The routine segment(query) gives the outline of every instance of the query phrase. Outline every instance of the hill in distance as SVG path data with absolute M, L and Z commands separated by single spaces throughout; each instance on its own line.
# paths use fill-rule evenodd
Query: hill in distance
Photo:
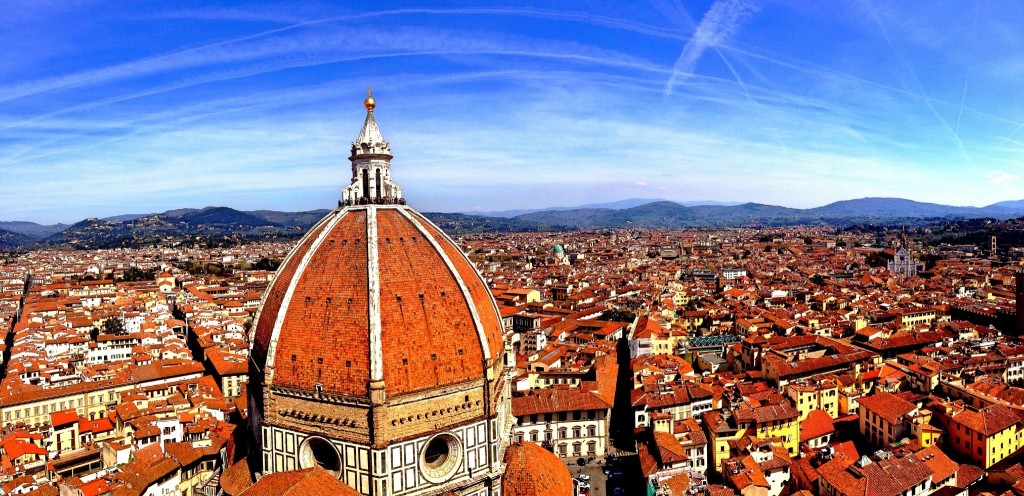
M 130 221 L 138 218 L 150 216 L 156 214 L 122 214 L 118 215 L 109 217 L 105 217 L 100 220 L 115 222 L 119 222 Z
M 659 198 L 652 199 L 648 198 L 630 198 L 609 202 L 585 204 L 573 207 L 554 207 L 530 209 L 520 209 L 497 211 L 467 211 L 462 213 L 469 215 L 475 215 L 495 217 L 504 217 L 509 218 L 532 213 L 546 211 L 561 211 L 585 209 L 610 209 L 617 210 L 630 208 L 653 203 L 670 201 L 665 199 Z M 710 205 L 736 205 L 740 203 L 736 202 L 722 202 L 709 200 L 707 201 L 698 201 L 682 202 L 678 204 L 687 206 Z
M 1024 200 L 1016 200 L 1014 201 L 1006 201 L 995 203 L 984 208 L 988 209 L 1000 209 L 1019 210 L 1024 211 Z
M 4 229 L 0 229 L 0 250 L 11 250 L 19 248 L 23 246 L 30 245 L 36 241 L 36 239 L 21 233 L 16 232 Z
M 800 210 L 796 209 L 751 203 L 736 205 L 703 205 L 691 207 L 668 201 L 661 201 L 623 209 L 581 209 L 562 211 L 547 211 L 517 216 L 514 220 L 524 220 L 545 226 L 564 228 L 606 228 L 625 227 L 648 228 L 681 228 L 685 227 L 704 228 L 755 225 L 777 225 L 798 224 L 807 220 Z
M 859 199 L 839 201 L 820 207 L 808 209 L 808 213 L 829 217 L 877 217 L 882 218 L 905 217 L 943 217 L 950 216 L 983 217 L 1002 213 L 1000 208 L 962 207 L 928 203 L 896 198 L 862 198 Z
M 327 209 L 319 209 L 315 210 L 302 212 L 284 212 L 268 210 L 259 210 L 247 212 L 252 215 L 282 226 L 291 227 L 310 227 L 331 211 Z
M 246 227 L 279 226 L 279 224 L 258 216 L 226 207 L 207 207 L 201 210 L 185 213 L 177 218 L 184 222 L 194 225 L 217 225 Z
M 159 244 L 195 243 L 202 244 L 222 244 L 227 245 L 264 239 L 288 239 L 300 237 L 316 220 L 298 225 L 286 225 L 253 213 L 240 211 L 226 207 L 207 207 L 202 209 L 180 209 L 158 214 L 132 218 L 122 221 L 115 221 L 100 219 L 88 219 L 72 225 L 57 233 L 42 239 L 39 244 L 45 246 L 68 246 L 80 249 L 130 247 Z M 313 212 L 293 213 L 275 212 L 271 217 L 287 219 L 310 219 L 317 215 Z
M 38 240 L 59 232 L 68 227 L 66 224 L 42 225 L 33 222 L 17 221 L 10 221 L 6 222 L 0 222 L 0 229 L 24 235 L 35 240 Z
M 890 225 L 923 223 L 946 219 L 1011 218 L 1024 217 L 1024 200 L 1003 202 L 983 207 L 950 206 L 895 198 L 864 198 L 837 202 L 817 208 L 799 209 L 754 203 L 686 205 L 664 200 L 630 199 L 571 208 L 557 208 L 528 212 L 512 216 L 480 215 L 461 213 L 425 213 L 430 219 L 451 233 L 474 232 L 561 230 L 596 228 L 641 228 L 660 229 L 738 227 L 769 227 L 808 224 L 837 226 L 860 224 Z M 60 224 L 48 226 L 27 222 L 0 222 L 0 249 L 28 248 L 34 246 L 66 246 L 78 248 L 103 248 L 182 243 L 231 244 L 264 239 L 291 239 L 299 237 L 330 210 L 324 209 L 302 212 L 283 212 L 267 210 L 241 211 L 226 207 L 207 207 L 202 209 L 184 208 L 151 215 L 128 215 L 82 221 L 70 226 Z
M 585 208 L 565 210 L 547 210 L 518 215 L 511 219 L 528 221 L 543 228 L 561 229 L 618 227 L 667 228 L 765 227 L 807 224 L 830 225 L 848 225 L 858 223 L 872 223 L 889 225 L 915 223 L 930 220 L 962 218 L 988 218 L 1005 219 L 1024 216 L 1024 207 L 1016 209 L 1009 206 L 969 207 L 949 206 L 895 198 L 864 198 L 837 202 L 821 207 L 806 209 L 800 209 L 753 203 L 730 205 L 709 205 L 687 206 L 672 202 L 660 201 L 623 209 L 597 208 Z

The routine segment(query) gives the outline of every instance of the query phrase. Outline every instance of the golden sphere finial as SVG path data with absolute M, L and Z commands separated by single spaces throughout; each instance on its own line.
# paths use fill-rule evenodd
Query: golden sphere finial
M 371 87 L 366 90 L 367 94 L 367 98 L 364 101 L 364 105 L 368 112 L 372 112 L 375 107 L 375 101 L 372 97 L 373 91 Z

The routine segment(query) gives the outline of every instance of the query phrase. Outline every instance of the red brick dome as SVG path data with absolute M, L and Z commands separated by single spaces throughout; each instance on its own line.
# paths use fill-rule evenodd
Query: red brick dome
M 280 267 L 260 306 L 253 333 L 252 362 L 267 386 L 359 397 L 367 397 L 370 381 L 383 381 L 388 397 L 486 378 L 488 364 L 501 362 L 503 331 L 497 308 L 485 282 L 455 243 L 426 218 L 405 205 L 355 205 L 332 211 L 306 234 Z
M 532 442 L 519 441 L 509 446 L 506 450 L 504 460 L 506 464 L 506 470 L 502 480 L 502 496 L 570 496 L 573 492 L 573 481 L 568 469 L 562 461 L 551 452 Z

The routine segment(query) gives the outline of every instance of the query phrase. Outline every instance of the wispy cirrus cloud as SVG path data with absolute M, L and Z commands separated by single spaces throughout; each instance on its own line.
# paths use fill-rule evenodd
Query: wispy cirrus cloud
M 423 15 L 450 16 L 470 15 L 511 16 L 569 21 L 584 23 L 668 39 L 686 39 L 677 33 L 638 22 L 579 12 L 564 12 L 523 8 L 463 8 L 441 9 L 413 8 L 366 12 L 306 20 L 296 22 L 293 16 L 266 16 L 235 9 L 207 13 L 188 11 L 145 16 L 149 18 L 172 18 L 254 20 L 273 20 L 290 23 L 283 26 L 251 34 L 76 73 L 0 87 L 0 103 L 52 91 L 112 82 L 182 69 L 259 60 L 309 49 L 310 44 L 281 42 L 295 38 L 279 38 L 269 43 L 253 43 L 261 40 L 301 30 L 315 29 L 327 25 L 338 25 L 345 29 L 344 24 L 376 18 Z M 559 50 L 547 52 L 535 52 L 516 50 L 514 46 L 495 48 L 496 43 L 487 43 L 488 38 L 480 33 L 465 38 L 489 47 L 477 50 L 465 49 L 451 51 L 435 47 L 421 51 L 436 54 L 460 53 L 517 54 L 569 59 L 579 58 L 576 50 Z M 335 42 L 364 43 L 382 32 L 375 28 L 349 36 L 334 37 Z M 439 32 L 430 34 L 421 33 L 414 37 L 418 42 L 427 43 L 451 38 L 449 34 Z M 385 33 L 402 39 L 402 32 L 389 31 Z M 590 62 L 598 62 L 609 54 L 599 54 Z M 361 49 L 374 47 L 356 46 Z
M 19 37 L 15 58 L 0 63 L 0 182 L 0 217 L 72 221 L 82 217 L 216 204 L 245 208 L 305 209 L 334 205 L 338 188 L 347 181 L 347 147 L 362 120 L 362 89 L 378 89 L 378 119 L 395 149 L 395 176 L 418 208 L 495 210 L 578 203 L 648 194 L 679 200 L 753 201 L 803 207 L 863 196 L 911 196 L 901 185 L 914 182 L 913 200 L 977 204 L 1024 197 L 1019 160 L 1024 99 L 1005 75 L 994 74 L 990 66 L 1024 65 L 1024 53 L 978 37 L 977 45 L 960 43 L 962 18 L 941 13 L 964 10 L 951 1 L 920 17 L 906 7 L 878 4 L 881 23 L 861 9 L 839 19 L 831 9 L 807 3 L 712 0 L 706 11 L 689 14 L 681 1 L 667 0 L 647 10 L 612 2 L 562 9 L 494 5 L 483 8 L 451 8 L 427 3 L 421 8 L 353 12 L 335 4 L 298 8 L 261 1 L 241 7 L 212 1 L 199 10 L 152 13 L 148 8 L 99 6 L 69 30 L 45 14 L 20 19 L 18 32 L 0 29 L 0 45 Z M 1010 3 L 974 9 L 982 33 L 997 21 L 1009 28 L 1024 23 L 1024 9 Z M 959 137 L 975 163 L 965 168 L 961 148 L 949 136 Z M 927 33 L 947 37 L 931 44 L 915 41 Z M 111 33 L 101 40 L 84 39 L 86 33 Z M 57 190 L 61 203 L 47 202 Z
M 0 86 L 0 103 L 28 96 L 90 84 L 111 84 L 121 80 L 202 67 L 206 70 L 162 84 L 148 85 L 140 89 L 35 115 L 21 121 L 10 121 L 0 127 L 1 131 L 37 120 L 212 83 L 221 82 L 288 70 L 342 63 L 405 57 L 454 56 L 481 55 L 543 59 L 614 69 L 666 74 L 668 69 L 650 61 L 625 53 L 568 41 L 535 39 L 478 32 L 461 32 L 412 28 L 396 28 L 385 32 L 369 27 L 348 27 L 333 31 L 308 31 L 285 37 L 249 36 L 228 42 L 216 43 L 153 58 L 148 58 L 100 69 L 28 83 Z
M 685 46 L 673 67 L 672 73 L 665 86 L 664 92 L 667 96 L 672 93 L 678 79 L 685 78 L 693 72 L 699 59 L 707 49 L 717 47 L 731 38 L 739 29 L 745 21 L 758 11 L 758 6 L 746 0 L 716 0 L 702 18 L 691 39 Z

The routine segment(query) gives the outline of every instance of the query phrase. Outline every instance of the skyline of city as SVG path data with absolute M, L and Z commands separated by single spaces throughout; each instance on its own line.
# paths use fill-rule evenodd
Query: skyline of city
M 713 0 L 701 4 L 587 5 L 585 12 L 543 6 L 378 6 L 362 13 L 302 4 L 76 4 L 73 9 L 17 0 L 0 8 L 0 43 L 9 42 L 15 60 L 0 60 L 0 217 L 44 222 L 181 209 L 161 215 L 44 226 L 0 221 L 0 493 L 36 496 L 251 496 L 325 493 L 337 496 L 787 496 L 909 496 L 1024 495 L 1024 201 L 1021 197 L 1013 72 L 1024 65 L 992 47 L 1015 50 L 1017 10 L 996 13 L 989 4 L 916 13 L 868 1 L 822 10 L 816 4 Z M 511 219 L 426 212 L 528 210 L 571 205 L 617 208 L 539 212 Z
M 405 186 L 410 203 L 422 211 L 482 211 L 593 203 L 631 197 L 752 202 L 804 208 L 852 198 L 883 196 L 946 204 L 981 206 L 1024 197 L 1018 158 L 1021 98 L 1011 91 L 1024 65 L 1022 39 L 1013 28 L 1024 15 L 1019 5 L 943 3 L 923 12 L 870 2 L 823 9 L 812 3 L 768 3 L 723 0 L 699 3 L 652 2 L 648 8 L 596 4 L 590 11 L 556 10 L 540 6 L 448 7 L 385 5 L 373 11 L 267 3 L 245 8 L 86 4 L 71 8 L 29 2 L 0 5 L 0 42 L 13 49 L 0 65 L 0 181 L 7 186 L 1 205 L 4 219 L 70 223 L 85 218 L 215 205 L 244 209 L 305 210 L 333 207 L 346 180 L 351 121 L 360 117 L 362 90 L 375 88 L 386 136 L 395 143 L 396 180 Z

